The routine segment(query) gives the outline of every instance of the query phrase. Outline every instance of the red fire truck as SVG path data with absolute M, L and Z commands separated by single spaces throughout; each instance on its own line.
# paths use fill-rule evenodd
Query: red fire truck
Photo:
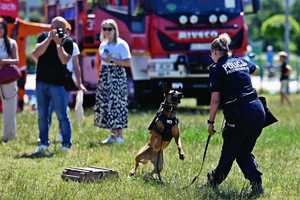
M 182 88 L 185 97 L 191 97 L 196 98 L 198 104 L 207 104 L 209 100 L 208 67 L 212 62 L 209 55 L 210 42 L 220 34 L 226 32 L 232 37 L 231 47 L 233 55 L 241 56 L 245 54 L 248 43 L 248 28 L 245 22 L 244 14 L 257 12 L 259 8 L 259 0 L 196 0 L 190 1 L 176 0 L 94 0 L 90 3 L 80 0 L 63 0 L 64 4 L 49 0 L 47 6 L 49 22 L 55 15 L 61 15 L 68 19 L 75 28 L 74 36 L 79 42 L 82 52 L 83 81 L 90 91 L 94 91 L 97 83 L 99 67 L 97 58 L 100 41 L 99 36 L 101 21 L 108 18 L 116 20 L 120 30 L 120 36 L 128 42 L 132 53 L 132 63 L 129 73 L 129 97 L 136 102 L 144 104 L 160 100 L 162 92 L 160 86 L 165 83 L 174 88 Z
M 19 57 L 19 63 L 18 67 L 22 70 L 22 77 L 18 81 L 18 110 L 23 110 L 24 102 L 25 89 L 26 75 L 26 38 L 29 36 L 38 34 L 44 31 L 50 30 L 50 25 L 47 24 L 30 22 L 18 18 L 19 4 L 19 0 L 0 0 L 0 17 L 5 18 L 8 23 L 8 35 L 16 40 L 18 45 Z M 0 102 L 0 112 L 1 110 L 1 100 Z

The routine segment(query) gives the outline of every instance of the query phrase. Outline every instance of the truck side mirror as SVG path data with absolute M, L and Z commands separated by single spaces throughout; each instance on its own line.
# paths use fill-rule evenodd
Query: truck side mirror
M 247 14 L 252 14 L 257 13 L 257 12 L 260 8 L 260 0 L 243 0 L 242 3 L 243 1 L 244 12 L 247 16 Z

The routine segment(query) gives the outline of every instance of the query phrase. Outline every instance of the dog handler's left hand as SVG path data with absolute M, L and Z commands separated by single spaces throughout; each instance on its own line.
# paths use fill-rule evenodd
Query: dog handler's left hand
M 76 84 L 77 88 L 79 88 L 79 90 L 83 90 L 83 92 L 87 92 L 87 90 L 83 84 L 81 83 L 82 84 L 77 85 L 79 84 Z
M 217 131 L 214 130 L 214 124 L 208 124 L 208 131 L 209 135 L 215 135 L 213 134 Z

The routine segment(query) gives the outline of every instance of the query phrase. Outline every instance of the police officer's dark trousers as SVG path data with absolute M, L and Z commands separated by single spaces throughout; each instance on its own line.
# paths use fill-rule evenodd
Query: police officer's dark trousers
M 261 176 L 262 174 L 257 168 L 256 162 L 253 154 L 251 153 L 255 145 L 256 141 L 260 134 L 262 130 L 265 117 L 265 113 L 262 105 L 260 101 L 257 99 L 250 102 L 242 102 L 234 103 L 230 106 L 224 107 L 224 114 L 226 121 L 225 127 L 223 133 L 223 143 L 221 155 L 218 165 L 212 174 L 215 184 L 220 184 L 227 176 L 232 166 L 234 160 L 236 160 L 246 179 L 250 180 L 250 182 L 261 183 Z

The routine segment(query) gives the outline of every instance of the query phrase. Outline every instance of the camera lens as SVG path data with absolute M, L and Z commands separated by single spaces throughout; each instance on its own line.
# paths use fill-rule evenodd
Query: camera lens
M 64 31 L 64 29 L 62 28 L 57 28 L 57 34 L 59 38 L 63 38 L 65 34 Z

